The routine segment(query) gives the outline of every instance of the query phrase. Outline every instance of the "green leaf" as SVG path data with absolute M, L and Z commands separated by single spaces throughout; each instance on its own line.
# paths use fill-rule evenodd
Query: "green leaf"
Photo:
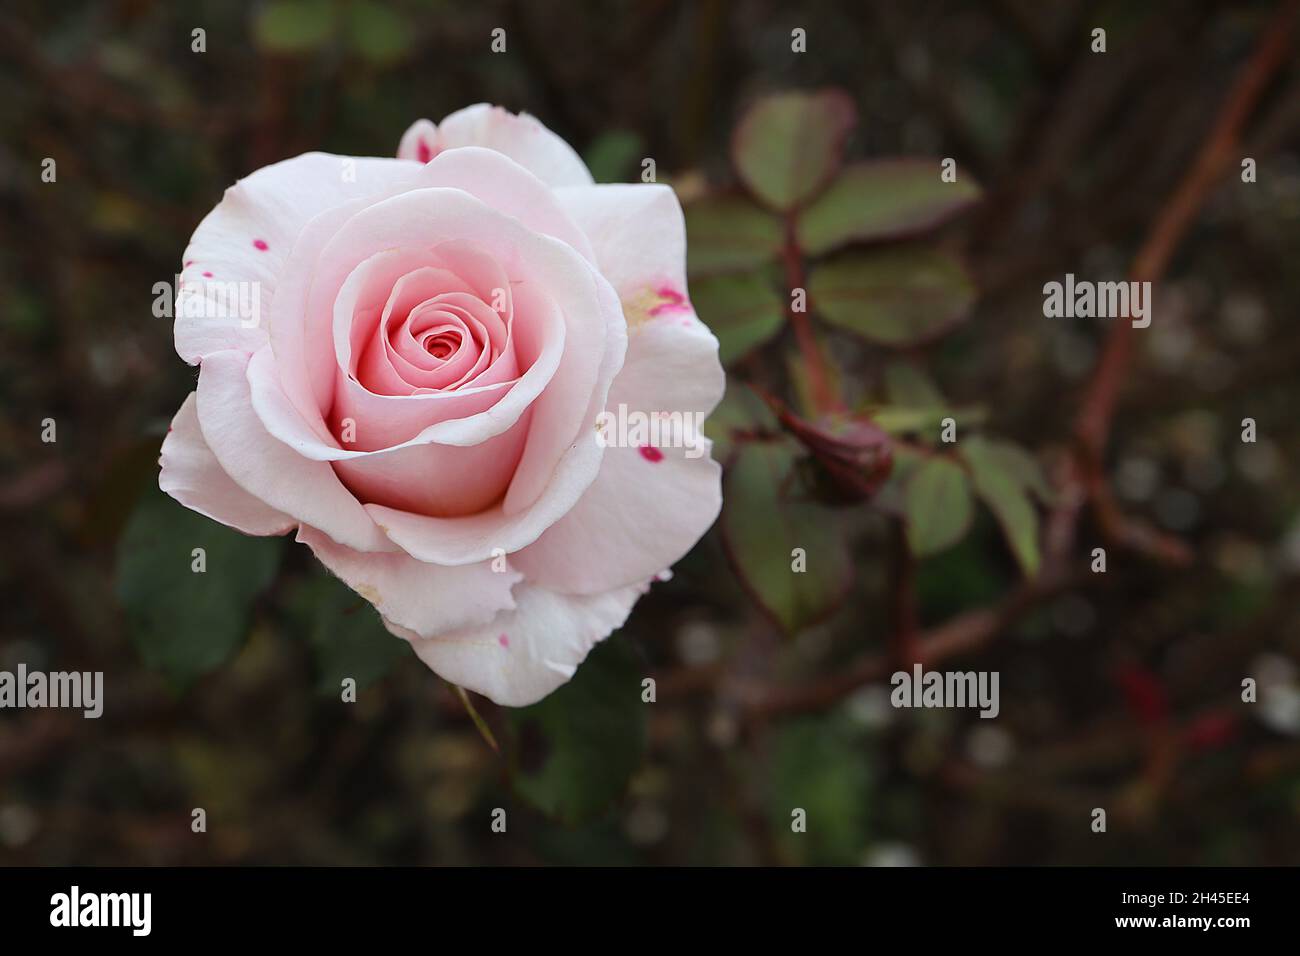
M 260 9 L 254 24 L 254 36 L 258 45 L 265 50 L 278 53 L 306 53 L 323 46 L 335 32 L 336 17 L 334 4 L 328 0 L 273 0 Z
M 916 409 L 944 409 L 948 405 L 937 386 L 925 372 L 915 365 L 907 362 L 893 362 L 885 369 L 885 390 L 890 403 L 897 406 Z
M 643 151 L 643 142 L 639 134 L 625 130 L 611 130 L 600 135 L 588 146 L 583 158 L 595 181 L 599 183 L 627 182 L 636 167 L 636 161 Z
M 773 832 L 792 863 L 823 865 L 858 865 L 867 843 L 870 818 L 873 753 L 867 741 L 862 740 L 839 714 L 794 720 L 780 727 L 774 735 L 769 804 Z M 806 813 L 806 832 L 795 832 L 791 826 L 795 809 Z
M 979 436 L 972 436 L 961 443 L 961 454 L 970 467 L 976 492 L 994 514 L 1012 551 L 1025 574 L 1031 576 L 1037 572 L 1041 557 L 1039 546 L 1039 519 L 1020 476 L 1011 465 L 1012 459 L 1005 454 L 1000 446 Z
M 763 432 L 775 435 L 780 433 L 780 424 L 771 409 L 746 385 L 733 377 L 728 377 L 726 390 L 720 403 L 709 416 L 705 424 L 705 434 L 714 442 L 713 457 L 719 461 L 725 461 L 732 449 L 737 433 L 751 434 Z
M 599 815 L 625 792 L 629 778 L 641 763 L 646 743 L 646 707 L 641 698 L 644 669 L 627 641 L 614 636 L 597 645 L 570 681 L 536 704 L 509 712 L 513 740 L 509 755 L 514 791 L 537 808 L 564 823 L 575 824 Z
M 968 177 L 951 183 L 941 182 L 939 162 L 934 160 L 892 159 L 860 163 L 848 167 L 799 217 L 796 233 L 800 247 L 807 255 L 819 255 L 850 242 L 896 238 L 915 235 L 930 230 L 974 203 L 980 197 L 980 187 Z
M 978 426 L 987 420 L 988 414 L 984 406 L 972 406 L 955 409 L 935 408 L 920 408 L 896 406 L 875 406 L 867 410 L 867 414 L 876 425 L 892 435 L 917 435 L 932 441 L 941 430 L 943 418 L 952 417 L 964 427 Z
M 815 306 L 828 321 L 882 345 L 900 347 L 917 345 L 937 337 L 963 318 L 974 300 L 974 286 L 959 261 L 946 253 L 926 247 L 903 247 L 868 252 L 864 251 L 842 256 L 821 265 L 812 274 L 809 291 Z
M 252 601 L 273 581 L 282 550 L 280 539 L 247 537 L 185 507 L 153 488 L 143 495 L 118 542 L 115 591 L 126 613 L 131 637 L 147 665 L 162 672 L 182 687 L 227 661 L 245 638 Z M 193 571 L 196 548 L 203 548 L 204 572 Z
M 903 516 L 905 514 L 904 497 L 906 486 L 912 475 L 926 459 L 924 455 L 904 444 L 895 444 L 892 450 L 892 466 L 890 474 L 878 492 L 873 503 L 876 508 L 887 514 Z
M 828 89 L 811 93 L 793 92 L 764 97 L 750 107 L 737 126 L 732 141 L 732 160 L 743 182 L 766 205 L 779 211 L 791 210 L 815 196 L 839 169 L 845 138 L 856 121 L 856 110 L 851 99 L 841 90 Z
M 911 473 L 904 487 L 904 509 L 907 522 L 907 537 L 913 553 L 922 557 L 941 552 L 959 541 L 969 528 L 973 510 L 969 480 L 961 466 L 946 457 L 936 455 L 928 458 Z
M 350 0 L 347 8 L 348 34 L 351 45 L 364 60 L 381 65 L 390 65 L 404 58 L 411 48 L 412 32 L 410 25 L 403 16 L 381 3 L 370 0 Z
M 684 210 L 686 225 L 689 275 L 693 277 L 732 271 L 742 271 L 759 267 L 775 260 L 782 245 L 782 229 L 780 221 L 745 197 L 720 195 L 708 197 L 689 203 Z
M 730 364 L 775 335 L 783 326 L 785 319 L 785 306 L 775 289 L 760 274 L 716 276 L 692 281 L 690 288 L 692 302 L 700 319 L 705 322 L 719 339 L 721 362 Z
M 798 453 L 792 443 L 780 442 L 745 442 L 724 477 L 724 504 L 720 528 L 730 560 L 746 590 L 786 632 L 791 634 L 830 615 L 842 601 L 853 581 L 853 567 L 834 511 L 804 497 L 794 469 Z M 806 569 L 794 571 L 795 549 L 802 549 Z
M 343 678 L 353 678 L 359 690 L 386 676 L 395 662 L 410 653 L 409 644 L 388 632 L 373 607 L 340 580 L 322 570 L 296 582 L 285 601 L 286 612 L 298 632 L 307 639 L 314 650 L 318 673 L 317 689 L 323 695 L 338 695 Z
M 1016 477 L 1018 482 L 1044 505 L 1054 505 L 1058 499 L 1056 493 L 1050 484 L 1038 459 L 1025 448 L 1010 442 L 989 440 L 990 452 L 1000 460 L 1001 467 Z

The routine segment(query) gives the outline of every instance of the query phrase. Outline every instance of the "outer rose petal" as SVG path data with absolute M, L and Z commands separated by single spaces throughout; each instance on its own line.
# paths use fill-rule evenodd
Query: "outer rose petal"
M 621 294 L 629 325 L 628 357 L 610 392 L 606 409 L 617 415 L 620 406 L 647 415 L 658 412 L 708 415 L 720 399 L 726 384 L 714 335 L 697 320 L 685 296 L 685 224 L 674 192 L 662 185 L 617 185 L 560 190 L 563 205 L 588 233 L 602 271 Z M 661 448 L 647 457 L 639 448 L 607 447 L 597 479 L 574 508 L 513 559 L 532 582 L 569 593 L 596 593 L 645 579 L 680 559 L 714 522 L 721 507 L 720 467 L 709 457 L 707 442 L 700 456 L 688 459 L 685 448 Z
M 685 297 L 685 220 L 676 195 L 670 187 L 662 184 L 608 184 L 557 190 L 556 195 L 562 207 L 583 230 L 591 242 L 600 271 L 625 301 L 645 294 L 670 290 Z
M 529 546 L 511 558 L 532 582 L 568 593 L 590 594 L 644 580 L 683 557 L 715 521 L 721 506 L 721 468 L 709 455 L 710 441 L 697 448 L 664 447 L 648 455 L 636 447 L 606 447 L 597 478 L 576 505 Z M 722 395 L 725 379 L 717 358 L 717 341 L 701 323 L 685 328 L 665 316 L 642 324 L 630 333 L 627 359 L 610 392 L 608 407 L 616 412 L 621 403 L 629 413 L 679 412 L 685 415 L 710 412 Z
M 177 353 L 192 365 L 211 352 L 229 349 L 255 350 L 267 340 L 265 321 L 254 323 L 213 301 L 219 293 L 225 295 L 226 283 L 257 283 L 259 314 L 264 321 L 275 291 L 279 272 L 303 227 L 317 215 L 348 200 L 393 191 L 419 173 L 419 167 L 400 160 L 346 157 L 320 153 L 309 153 L 259 169 L 227 189 L 222 200 L 197 227 L 186 250 L 174 332 Z M 191 299 L 208 299 L 214 306 L 207 314 L 195 318 L 198 306 L 189 304 Z
M 322 530 L 340 543 L 361 551 L 390 551 L 394 549 L 350 492 L 342 485 L 329 463 L 305 459 L 266 432 L 252 408 L 246 370 L 250 358 L 241 352 L 225 351 L 208 355 L 203 362 L 196 394 L 198 418 L 206 442 L 225 472 L 249 493 L 312 527 Z
M 401 138 L 397 154 L 399 159 L 411 160 L 426 164 L 436 155 L 437 143 L 437 128 L 429 119 L 419 119 L 412 124 Z
M 555 193 L 535 171 L 503 150 L 497 151 L 466 142 L 463 147 L 443 154 L 436 161 L 420 172 L 416 180 L 416 188 L 431 187 L 454 188 L 464 190 L 497 211 L 512 216 L 533 230 L 559 239 L 572 247 L 590 262 L 595 260 L 585 232 L 569 216 Z
M 222 468 L 205 441 L 199 426 L 195 392 L 185 398 L 161 447 L 159 485 L 161 489 L 186 507 L 246 534 L 255 535 L 281 535 L 292 529 L 297 521 L 246 492 Z
M 481 146 L 505 154 L 552 187 L 589 185 L 593 182 L 590 172 L 574 150 L 535 118 L 525 113 L 514 114 L 500 107 L 480 103 L 450 114 L 436 127 L 426 119 L 419 120 L 402 136 L 398 157 L 426 162 L 441 151 L 466 146 Z
M 319 560 L 376 608 L 386 620 L 418 634 L 430 635 L 489 623 L 499 612 L 514 610 L 515 602 L 511 595 L 511 587 L 523 578 L 515 571 L 494 572 L 490 563 L 457 567 L 443 567 L 420 562 L 402 553 L 375 554 L 358 552 L 340 545 L 315 529 L 302 526 L 296 540 L 308 544 Z
M 481 694 L 504 706 L 525 706 L 536 702 L 570 679 L 591 648 L 623 623 L 645 586 L 638 585 L 591 596 L 578 597 L 563 595 L 524 583 L 515 588 L 516 609 L 501 613 L 490 623 L 425 640 L 391 621 L 385 622 L 392 632 L 411 641 L 417 654 L 431 669 L 450 682 Z

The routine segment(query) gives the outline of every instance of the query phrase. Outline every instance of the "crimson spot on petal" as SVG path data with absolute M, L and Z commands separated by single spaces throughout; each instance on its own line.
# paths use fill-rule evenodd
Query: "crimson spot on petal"
M 268 244 L 262 239 L 258 238 L 253 240 L 253 246 L 260 251 L 268 251 Z
M 662 451 L 655 447 L 646 445 L 639 448 L 639 451 L 643 458 L 653 463 L 656 463 L 662 460 L 664 456 Z
M 690 304 L 682 293 L 669 286 L 663 286 L 655 290 L 655 294 L 663 301 L 649 310 L 649 315 L 654 316 L 671 312 L 685 312 L 691 309 Z

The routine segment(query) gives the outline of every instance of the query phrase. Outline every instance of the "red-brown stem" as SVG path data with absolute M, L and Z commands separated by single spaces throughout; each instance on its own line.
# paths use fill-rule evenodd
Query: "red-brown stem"
M 1286 0 L 1262 32 L 1260 41 L 1243 67 L 1196 160 L 1156 218 L 1130 269 L 1130 277 L 1153 282 L 1160 277 L 1214 183 L 1233 157 L 1243 127 L 1268 82 L 1285 59 L 1300 4 L 1300 0 Z M 1068 541 L 1078 520 L 1078 481 L 1096 497 L 1101 458 L 1131 347 L 1129 322 L 1117 321 L 1086 391 L 1075 429 L 1081 469 L 1061 492 L 1065 502 L 1052 516 L 1052 523 L 1066 526 L 1051 535 L 1057 540 Z M 983 648 L 1038 601 L 1059 592 L 1069 580 L 1064 568 L 1053 563 L 1001 601 L 990 606 L 966 612 L 914 637 L 921 661 L 930 663 Z M 888 656 L 871 655 L 812 682 L 795 686 L 769 686 L 759 689 L 748 702 L 751 713 L 767 716 L 778 713 L 813 711 L 825 708 L 867 683 L 885 677 L 889 664 Z
M 916 563 L 907 541 L 905 523 L 900 519 L 893 522 L 892 534 L 894 551 L 893 562 L 894 568 L 892 585 L 894 594 L 894 650 L 899 668 L 907 669 L 920 660 L 921 650 L 919 642 L 916 596 Z
M 792 214 L 786 216 L 782 254 L 787 290 L 786 311 L 794 330 L 809 383 L 816 412 L 821 415 L 837 410 L 841 405 L 830 384 L 827 370 L 807 308 L 807 289 L 803 263 L 795 232 L 795 219 Z M 802 311 L 794 309 L 793 292 L 797 288 L 803 290 L 805 307 Z
M 1172 196 L 1167 200 L 1131 265 L 1128 278 L 1135 281 L 1156 281 L 1163 274 L 1173 253 L 1208 194 L 1228 165 L 1234 160 L 1243 128 L 1266 85 L 1287 56 L 1300 0 L 1289 0 L 1279 6 L 1247 64 L 1237 77 L 1211 133 Z M 1106 441 L 1132 347 L 1132 322 L 1120 319 L 1112 326 L 1104 351 L 1091 380 L 1075 426 L 1075 434 L 1085 461 L 1085 470 L 1096 466 Z

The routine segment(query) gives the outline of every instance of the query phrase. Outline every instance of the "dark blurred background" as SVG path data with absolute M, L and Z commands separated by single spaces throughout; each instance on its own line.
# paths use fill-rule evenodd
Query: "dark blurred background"
M 1101 531 L 1086 511 L 1063 582 L 1008 609 L 1020 575 L 987 514 L 956 547 L 912 566 L 920 626 L 934 628 L 993 607 L 998 626 L 935 666 L 1000 671 L 1002 713 L 892 710 L 885 675 L 855 681 L 858 660 L 888 654 L 894 617 L 889 524 L 867 504 L 837 511 L 853 534 L 850 590 L 823 622 L 783 637 L 742 588 L 715 528 L 551 704 L 517 715 L 477 702 L 504 750 L 494 754 L 451 690 L 377 626 L 372 612 L 289 542 L 229 542 L 202 519 L 185 529 L 268 570 L 255 581 L 205 582 L 229 591 L 181 627 L 130 607 L 122 577 L 185 591 L 150 564 L 154 521 L 186 522 L 155 499 L 157 446 L 195 375 L 173 352 L 170 320 L 153 317 L 154 283 L 171 281 L 191 231 L 237 177 L 304 150 L 391 156 L 408 124 L 484 100 L 532 113 L 576 147 L 603 181 L 633 181 L 645 156 L 685 193 L 732 184 L 727 143 L 745 107 L 765 92 L 833 86 L 847 91 L 860 112 L 848 156 L 953 156 L 984 188 L 984 200 L 944 234 L 967 257 L 979 295 L 969 322 L 919 357 L 955 405 L 981 405 L 992 428 L 1033 452 L 1050 471 L 1069 447 L 1071 425 L 1109 326 L 1043 318 L 1042 283 L 1068 272 L 1119 277 L 1192 162 L 1276 5 L 1256 3 L 643 2 L 546 3 L 340 0 L 9 2 L 0 17 L 0 668 L 104 670 L 107 701 L 99 721 L 61 710 L 0 712 L 0 861 L 11 864 L 299 863 L 872 864 L 1283 864 L 1300 862 L 1300 461 L 1297 457 L 1300 271 L 1300 68 L 1293 53 L 1257 99 L 1239 152 L 1258 161 L 1258 181 L 1243 185 L 1234 162 L 1183 235 L 1158 292 L 1153 326 L 1137 333 L 1103 463 L 1117 508 L 1191 555 L 1177 567 L 1141 549 L 1109 548 L 1107 574 L 1089 574 L 1086 557 Z M 840 374 L 869 384 L 873 360 L 847 351 Z M 339 702 L 339 674 L 361 682 L 357 704 Z M 1108 53 L 1089 52 L 1092 28 L 1107 29 Z M 657 702 L 639 702 L 641 677 L 657 679 Z M 1259 681 L 1259 702 L 1240 702 L 1244 677 Z M 808 833 L 790 832 L 793 807 L 807 809 Z M 808 53 L 790 54 L 794 27 L 807 30 Z M 508 811 L 508 833 L 491 832 L 493 808 Z M 1258 441 L 1241 442 L 1242 418 L 1257 420 Z M 1107 833 L 1092 832 L 1094 807 L 1108 809 Z M 496 27 L 506 30 L 506 53 L 489 52 Z M 206 810 L 207 832 L 192 832 L 192 809 Z M 57 443 L 41 442 L 44 419 L 56 420 Z M 57 160 L 57 181 L 41 181 L 44 158 Z

